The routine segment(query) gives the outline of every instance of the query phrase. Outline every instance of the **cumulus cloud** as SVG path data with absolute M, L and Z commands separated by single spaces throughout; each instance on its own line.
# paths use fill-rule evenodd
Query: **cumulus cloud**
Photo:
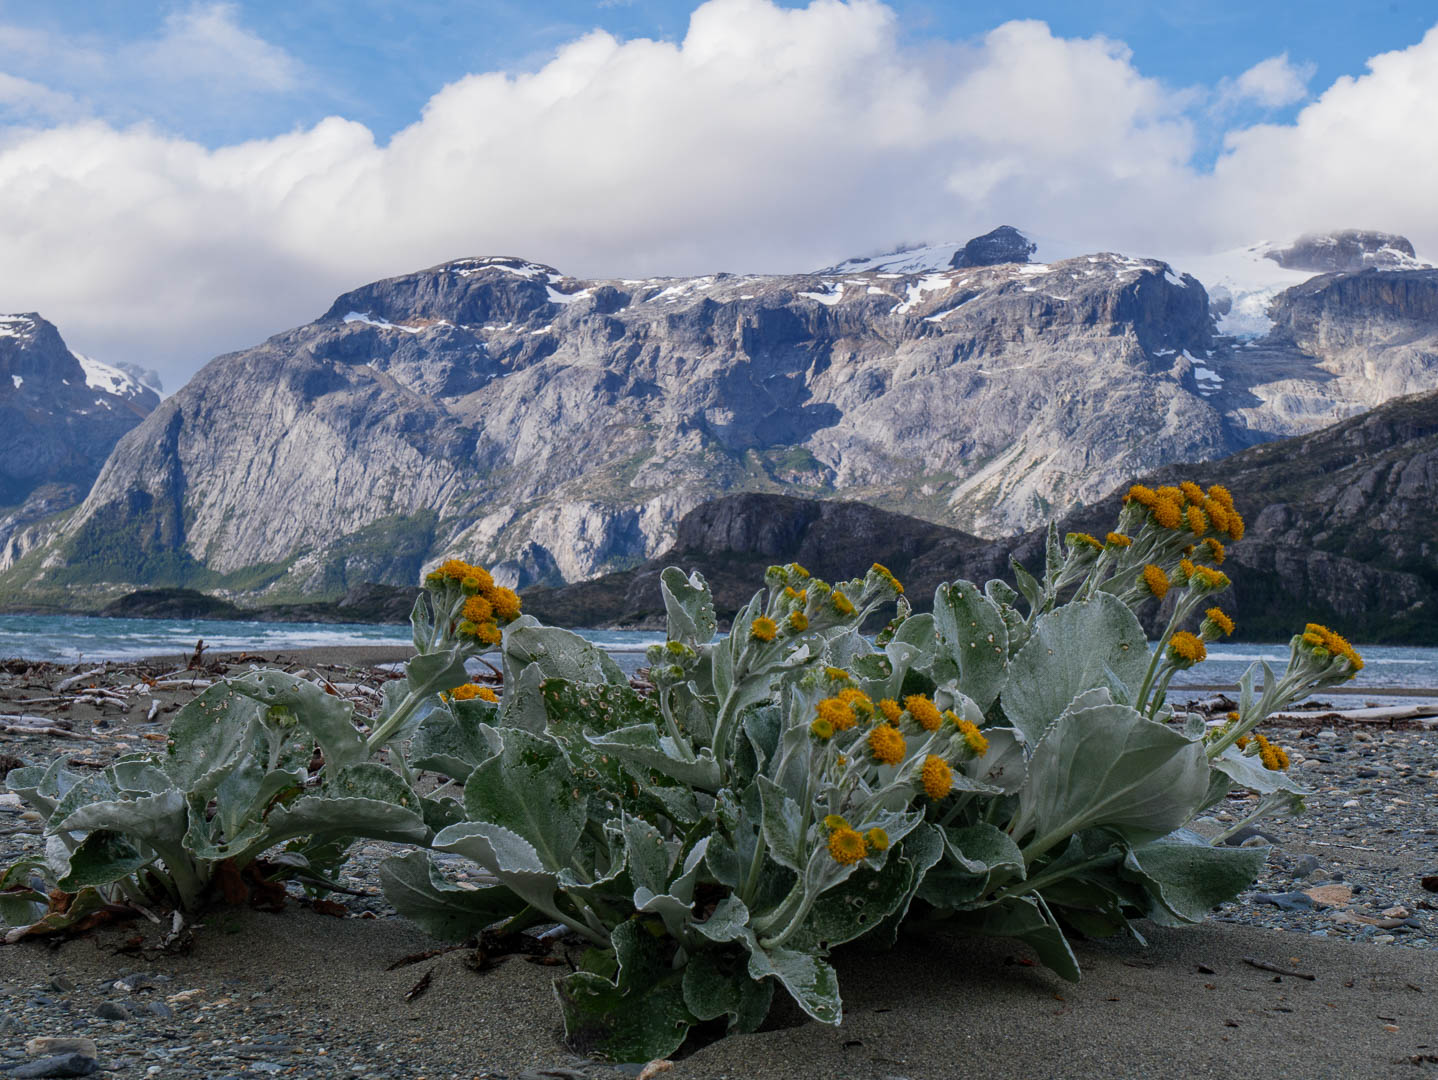
M 1224 82 L 1219 89 L 1219 103 L 1223 106 L 1253 104 L 1263 108 L 1279 108 L 1297 103 L 1308 96 L 1308 84 L 1316 71 L 1314 63 L 1294 64 L 1285 52 L 1256 63 L 1233 80 Z
M 1195 169 L 1195 98 L 1138 71 L 1124 44 L 1103 38 L 1061 39 L 1040 21 L 1007 22 L 980 39 L 917 51 L 903 44 L 895 12 L 873 0 L 816 0 L 804 9 L 783 9 L 768 0 L 712 0 L 695 11 L 682 41 L 620 40 L 599 31 L 570 42 L 533 73 L 474 73 L 436 92 L 416 122 L 381 146 L 365 126 L 334 116 L 308 129 L 212 149 L 141 126 L 123 128 L 96 121 L 59 124 L 0 142 L 0 310 L 40 309 L 87 353 L 156 366 L 172 387 L 210 356 L 313 317 L 343 288 L 465 255 L 505 253 L 546 261 L 578 276 L 806 269 L 907 239 L 963 239 L 1006 222 L 1083 247 L 1161 254 L 1211 249 L 1309 229 L 1353 224 L 1405 229 L 1420 247 L 1438 248 L 1438 211 L 1425 196 L 1438 151 L 1426 104 L 1438 97 L 1438 33 L 1408 50 L 1375 58 L 1370 74 L 1338 83 L 1288 123 L 1232 133 L 1212 174 Z M 219 22 L 171 21 L 168 39 L 231 42 L 232 9 L 208 8 Z M 1283 96 L 1282 79 L 1251 78 L 1251 93 Z M 278 60 L 267 75 L 274 86 L 300 76 Z

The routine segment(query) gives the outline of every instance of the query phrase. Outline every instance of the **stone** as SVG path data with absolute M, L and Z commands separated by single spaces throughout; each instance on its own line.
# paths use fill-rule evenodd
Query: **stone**
M 123 1021 L 131 1019 L 131 1013 L 123 1004 L 111 1001 L 104 1001 L 96 1008 L 96 1016 L 102 1019 L 114 1021 Z
M 2 1075 L 19 1080 L 38 1080 L 38 1078 L 59 1078 L 88 1076 L 98 1071 L 100 1067 L 96 1059 L 79 1053 L 66 1053 L 33 1061 L 10 1070 Z
M 1292 877 L 1296 880 L 1312 876 L 1320 870 L 1321 866 L 1319 859 L 1311 854 L 1304 854 L 1296 859 L 1290 871 Z
M 80 1037 L 35 1037 L 25 1043 L 25 1052 L 33 1057 L 44 1057 L 75 1053 L 92 1058 L 98 1058 L 97 1044 L 92 1039 Z
M 1294 892 L 1276 893 L 1254 893 L 1251 897 L 1252 902 L 1272 905 L 1286 911 L 1293 911 L 1307 909 L 1314 907 L 1315 901 L 1307 892 Z
M 1330 884 L 1316 886 L 1303 890 L 1303 894 L 1307 896 L 1316 903 L 1325 906 L 1336 906 L 1349 902 L 1353 896 L 1353 890 L 1346 885 Z

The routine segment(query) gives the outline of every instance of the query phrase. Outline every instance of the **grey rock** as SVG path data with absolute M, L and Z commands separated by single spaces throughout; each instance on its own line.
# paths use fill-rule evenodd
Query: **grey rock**
M 62 975 L 57 975 L 51 978 L 50 982 L 51 988 L 58 992 L 65 993 L 73 992 L 77 988 L 75 983 L 67 977 Z
M 1408 239 L 1396 234 L 1365 230 L 1343 230 L 1335 232 L 1304 235 L 1287 247 L 1268 252 L 1266 256 L 1287 269 L 1304 270 L 1320 273 L 1359 271 L 1372 268 L 1410 268 L 1416 261 L 1415 249 Z
M 1293 911 L 1314 908 L 1314 900 L 1305 893 L 1297 891 L 1280 893 L 1265 893 L 1261 892 L 1253 893 L 1250 898 L 1253 903 L 1269 904 L 1286 911 Z
M 157 1001 L 153 1001 L 146 1004 L 145 1011 L 154 1016 L 164 1019 L 168 1019 L 173 1018 L 174 1012 L 171 1007 L 162 1002 Z
M 991 266 L 1007 263 L 1028 263 L 1037 246 L 1013 226 L 1004 225 L 966 243 L 961 251 L 956 252 L 950 264 L 954 268 Z
M 131 1019 L 131 1014 L 127 1007 L 118 1002 L 108 1001 L 100 1003 L 96 1010 L 96 1016 L 102 1019 L 116 1021 L 123 1021 Z
M 98 1048 L 94 1040 L 81 1037 L 54 1037 L 40 1036 L 28 1040 L 25 1045 L 25 1052 L 33 1057 L 45 1057 L 73 1053 L 93 1058 L 98 1058 Z
M 6 1070 L 3 1074 L 8 1077 L 27 1080 L 34 1078 L 58 1078 L 87 1076 L 99 1071 L 100 1066 L 95 1058 L 77 1053 L 69 1053 L 36 1060 Z
M 1296 880 L 1304 879 L 1318 872 L 1322 867 L 1317 857 L 1310 854 L 1306 854 L 1297 858 L 1290 870 L 1292 877 Z

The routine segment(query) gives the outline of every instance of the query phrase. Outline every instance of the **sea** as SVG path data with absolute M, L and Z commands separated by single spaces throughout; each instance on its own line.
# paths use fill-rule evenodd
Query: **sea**
M 411 641 L 408 625 L 285 623 L 213 620 L 141 619 L 60 615 L 0 615 L 0 658 L 16 657 L 71 663 L 164 656 L 187 659 L 201 638 L 208 652 L 233 651 L 270 652 L 316 647 L 379 645 L 405 646 Z M 1345 696 L 1344 705 L 1438 703 L 1438 648 L 1358 644 L 1366 668 L 1344 688 L 1357 694 Z M 1169 697 L 1179 700 L 1205 696 L 1200 687 L 1233 686 L 1251 663 L 1264 659 L 1280 674 L 1287 661 L 1288 644 L 1217 644 L 1211 645 L 1207 661 L 1175 677 Z M 580 635 L 611 652 L 622 668 L 631 673 L 642 664 L 645 646 L 664 639 L 655 631 L 578 630 Z

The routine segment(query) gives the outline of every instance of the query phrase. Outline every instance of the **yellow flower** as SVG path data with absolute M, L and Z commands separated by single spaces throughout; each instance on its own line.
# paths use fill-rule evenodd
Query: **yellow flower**
M 1218 607 L 1213 607 L 1206 610 L 1205 615 L 1205 621 L 1212 623 L 1225 636 L 1231 636 L 1235 629 L 1235 624 L 1231 618 Z
M 1201 535 L 1208 529 L 1208 523 L 1202 510 L 1197 505 L 1189 505 L 1185 511 L 1185 517 L 1189 530 L 1196 535 Z
M 479 699 L 493 703 L 498 701 L 497 696 L 491 688 L 472 683 L 468 683 L 451 689 L 448 695 L 454 700 L 466 700 Z
M 751 638 L 762 642 L 773 642 L 777 632 L 777 626 L 775 622 L 766 616 L 760 616 L 752 621 L 750 631 Z
M 857 862 L 867 854 L 867 846 L 864 837 L 852 828 L 845 826 L 832 831 L 828 840 L 828 851 L 832 858 L 841 865 L 847 865 Z
M 1228 508 L 1216 500 L 1209 498 L 1203 504 L 1204 510 L 1214 528 L 1218 531 L 1227 533 L 1230 519 Z
M 866 718 L 872 718 L 874 711 L 874 704 L 872 700 L 867 694 L 855 687 L 849 687 L 839 692 L 835 697 L 850 708 L 853 713 Z
M 1179 503 L 1175 500 L 1163 497 L 1159 497 L 1152 508 L 1152 515 L 1156 523 L 1161 527 L 1167 529 L 1179 529 L 1183 519 Z
M 520 599 L 514 591 L 506 587 L 496 586 L 488 591 L 488 598 L 498 619 L 505 622 L 513 621 L 520 613 L 522 604 Z
M 1080 544 L 1095 551 L 1102 551 L 1103 545 L 1096 538 L 1089 534 L 1081 532 L 1069 532 L 1066 537 L 1068 544 L 1071 549 Z
M 811 734 L 822 740 L 828 740 L 834 735 L 835 731 L 833 724 L 827 719 L 821 716 L 811 722 L 810 729 Z
M 1108 545 L 1120 548 L 1126 548 L 1132 545 L 1132 539 L 1126 535 L 1114 532 L 1109 532 L 1106 537 L 1106 542 Z
M 1227 532 L 1233 542 L 1237 542 L 1243 539 L 1246 527 L 1242 517 L 1236 510 L 1228 509 L 1228 525 Z
M 789 614 L 787 621 L 790 630 L 795 633 L 799 633 L 808 629 L 808 618 L 802 611 L 796 611 Z
M 472 622 L 479 623 L 490 621 L 493 616 L 493 608 L 489 601 L 480 595 L 471 595 L 466 600 L 462 610 L 462 617 Z
M 435 572 L 448 580 L 460 582 L 467 577 L 474 576 L 482 580 L 489 575 L 482 568 L 473 567 L 459 559 L 451 559 L 442 562 Z
M 937 800 L 945 798 L 951 791 L 953 786 L 953 773 L 947 762 L 940 757 L 931 754 L 926 757 L 921 770 L 921 781 L 927 795 L 931 798 Z
M 1240 719 L 1240 714 L 1236 711 L 1230 711 L 1225 714 L 1225 718 L 1231 723 L 1237 723 Z
M 831 831 L 848 827 L 848 823 L 841 815 L 831 814 L 825 816 L 822 820 L 824 827 Z
M 851 677 L 848 671 L 839 667 L 826 666 L 824 670 L 827 678 L 832 681 L 839 682 L 849 682 Z
M 832 592 L 831 599 L 834 609 L 842 615 L 849 615 L 855 613 L 855 608 L 852 602 L 841 590 L 836 589 Z
M 873 572 L 879 576 L 889 586 L 894 589 L 897 593 L 902 594 L 904 590 L 903 586 L 887 567 L 878 563 L 874 563 L 871 568 Z
M 1361 657 L 1346 639 L 1320 624 L 1310 623 L 1305 627 L 1304 641 L 1326 651 L 1331 654 L 1344 657 L 1348 662 L 1355 673 L 1363 668 L 1364 663 Z
M 1251 741 L 1250 736 L 1244 735 L 1235 740 L 1235 746 L 1241 750 L 1245 749 Z
M 845 731 L 855 726 L 856 722 L 853 710 L 849 704 L 837 696 L 823 699 L 816 703 L 816 714 L 825 721 L 836 731 Z
M 1154 598 L 1163 599 L 1170 587 L 1169 578 L 1162 568 L 1154 564 L 1148 564 L 1143 567 L 1140 577 L 1141 584 Z
M 1157 494 L 1150 488 L 1144 485 L 1136 484 L 1131 486 L 1124 498 L 1125 503 L 1132 501 L 1151 509 L 1157 501 Z
M 962 736 L 969 751 L 977 757 L 986 755 L 989 745 L 986 738 L 975 724 L 950 712 L 948 716 Z
M 1208 488 L 1207 493 L 1209 498 L 1220 504 L 1227 510 L 1232 511 L 1234 504 L 1232 496 L 1228 489 L 1220 485 L 1213 485 Z
M 877 704 L 888 723 L 897 725 L 902 715 L 903 709 L 895 699 L 883 699 Z
M 928 731 L 935 731 L 942 725 L 942 717 L 936 705 L 925 695 L 912 695 L 904 698 L 904 703 L 910 714 L 921 727 Z
M 797 563 L 792 563 L 788 565 L 789 572 L 801 579 L 807 579 L 811 576 L 809 571 L 801 565 Z
M 1224 561 L 1226 557 L 1226 550 L 1220 541 L 1213 537 L 1209 537 L 1204 539 L 1203 543 L 1208 550 L 1209 556 L 1215 565 L 1221 565 Z
M 1196 566 L 1190 576 L 1205 591 L 1213 591 L 1225 589 L 1231 584 L 1230 579 L 1222 572 L 1206 566 Z
M 1206 647 L 1201 639 L 1187 631 L 1178 631 L 1171 638 L 1168 645 L 1168 652 L 1171 660 L 1176 664 L 1183 666 L 1190 666 L 1205 659 L 1207 655 Z
M 836 763 L 839 768 L 844 768 L 848 765 L 849 761 L 847 756 L 841 754 L 836 757 Z
M 907 751 L 906 741 L 898 729 L 888 724 L 879 724 L 869 732 L 867 739 L 870 751 L 877 762 L 892 765 L 902 761 Z
M 1179 486 L 1180 491 L 1188 502 L 1202 505 L 1204 498 L 1203 490 L 1196 484 L 1191 481 L 1184 481 Z
M 1155 488 L 1155 493 L 1159 499 L 1167 499 L 1177 504 L 1181 507 L 1184 501 L 1184 497 L 1182 492 L 1179 488 L 1169 485 Z
M 885 830 L 878 827 L 873 827 L 864 834 L 870 849 L 879 852 L 886 851 L 890 845 L 890 840 Z

